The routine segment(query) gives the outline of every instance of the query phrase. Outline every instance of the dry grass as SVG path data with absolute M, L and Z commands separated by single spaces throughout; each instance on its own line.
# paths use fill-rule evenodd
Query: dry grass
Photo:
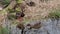
M 25 0 L 25 2 L 24 0 L 22 4 L 25 6 L 25 10 L 24 8 L 25 12 L 24 10 L 25 16 L 23 22 L 29 22 L 35 20 L 40 20 L 42 18 L 48 17 L 48 16 L 51 11 L 51 10 L 55 9 L 60 8 L 60 0 L 49 0 L 45 2 L 45 0 L 44 1 L 44 2 L 39 1 L 41 0 L 32 0 L 28 1 L 30 0 Z M 35 6 L 31 7 L 33 6 L 29 6 L 25 3 L 30 3 L 28 2 L 33 1 L 35 4 Z M 1 19 L 3 17 L 1 16 L 0 16 Z
M 27 18 L 28 20 L 29 21 L 38 20 L 42 18 L 48 17 L 48 16 L 51 11 L 51 10 L 55 9 L 60 8 L 60 0 L 49 0 L 46 2 L 42 2 L 39 0 L 30 0 L 33 1 L 36 5 L 32 7 L 33 6 L 29 6 L 25 3 L 29 3 L 31 1 L 27 0 L 23 2 L 23 6 L 24 4 L 26 8 L 24 9 L 25 11 L 25 18 L 24 16 L 25 22 Z

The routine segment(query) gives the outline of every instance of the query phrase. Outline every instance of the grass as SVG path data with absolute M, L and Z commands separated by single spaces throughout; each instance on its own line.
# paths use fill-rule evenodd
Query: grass
M 50 18 L 56 18 L 54 19 L 60 18 L 60 9 L 54 9 L 54 11 L 53 9 L 49 15 Z
M 22 0 L 16 0 L 18 4 L 19 3 L 22 3 Z
M 8 6 L 10 2 L 10 0 L 5 0 L 0 3 L 5 6 L 4 7 L 4 8 Z
M 9 34 L 9 30 L 6 28 L 2 28 L 4 27 L 0 28 L 0 34 Z
M 10 2 L 10 0 L 5 0 L 4 2 L 5 4 L 9 4 Z

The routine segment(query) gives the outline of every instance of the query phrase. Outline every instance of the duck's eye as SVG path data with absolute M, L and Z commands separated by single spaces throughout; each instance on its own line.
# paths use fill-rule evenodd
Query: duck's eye
M 23 13 L 21 13 L 21 17 L 24 17 L 26 15 Z
M 31 1 L 32 2 L 26 3 L 28 6 L 35 6 L 35 3 Z

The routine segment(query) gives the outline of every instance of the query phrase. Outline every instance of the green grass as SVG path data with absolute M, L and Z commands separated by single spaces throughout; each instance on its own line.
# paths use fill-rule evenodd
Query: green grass
M 53 9 L 49 15 L 50 18 L 56 18 L 54 19 L 60 18 L 60 9 L 54 9 L 54 11 Z
M 23 0 L 16 0 L 18 4 L 19 3 L 22 3 Z
M 6 28 L 2 28 L 4 27 L 0 28 L 0 34 L 9 34 L 9 30 Z
M 8 5 L 10 2 L 10 0 L 5 0 L 1 3 L 4 5 Z
M 10 2 L 10 0 L 5 0 L 4 2 L 5 4 L 9 4 Z

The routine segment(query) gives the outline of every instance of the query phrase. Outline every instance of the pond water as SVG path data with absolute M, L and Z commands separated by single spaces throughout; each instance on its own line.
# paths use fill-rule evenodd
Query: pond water
M 30 30 L 26 27 L 25 26 L 24 33 L 25 34 L 60 34 L 60 18 L 59 20 L 55 19 L 45 19 L 40 21 L 42 25 L 42 27 L 38 29 L 30 29 Z M 21 34 L 21 30 L 17 28 L 16 29 L 16 25 L 11 25 L 10 22 L 6 20 L 5 24 L 3 24 L 7 27 L 9 27 L 7 28 L 11 31 L 10 32 L 9 34 Z

